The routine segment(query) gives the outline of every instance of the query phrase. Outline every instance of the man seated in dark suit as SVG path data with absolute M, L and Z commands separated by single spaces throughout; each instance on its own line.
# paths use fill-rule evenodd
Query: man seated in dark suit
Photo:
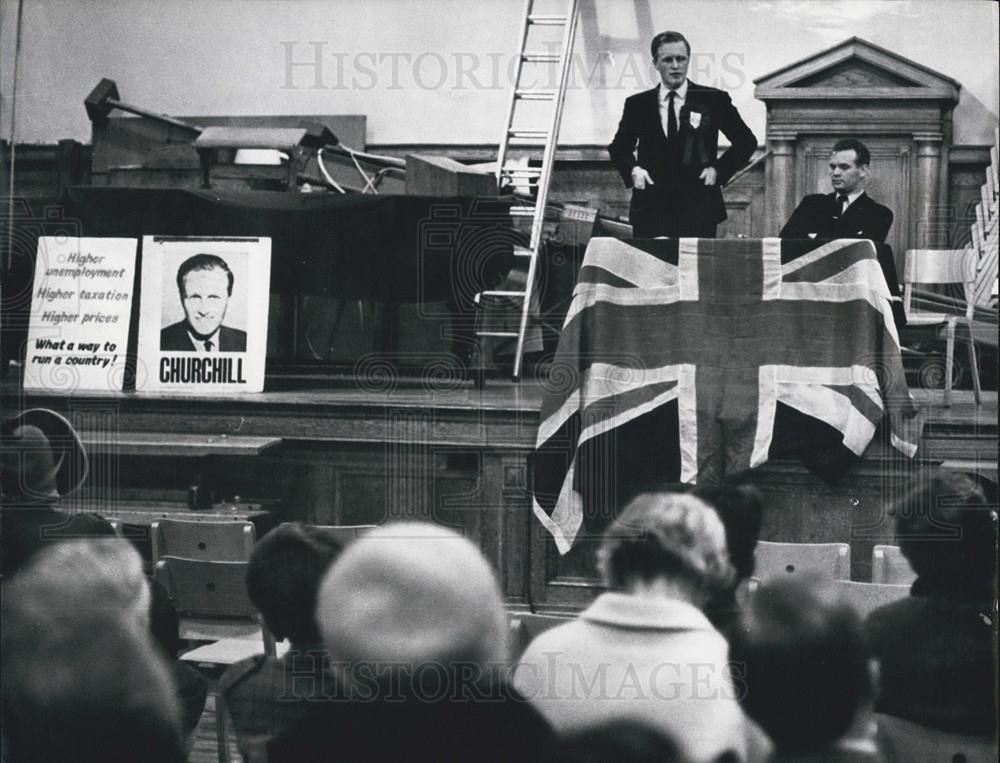
M 202 253 L 190 257 L 180 265 L 176 278 L 185 319 L 161 329 L 160 351 L 242 352 L 246 350 L 247 334 L 243 331 L 222 325 L 233 289 L 234 275 L 225 261 L 216 255 Z
M 829 163 L 830 178 L 833 192 L 826 194 L 811 194 L 804 197 L 780 232 L 780 238 L 806 238 L 835 239 L 839 238 L 868 239 L 878 244 L 884 243 L 893 221 L 893 212 L 888 208 L 879 204 L 866 194 L 865 187 L 869 173 L 870 152 L 862 142 L 853 138 L 839 140 L 834 144 Z
M 654 88 L 628 97 L 615 137 L 608 148 L 611 159 L 627 187 L 634 189 L 629 212 L 635 238 L 663 236 L 715 237 L 717 224 L 727 218 L 721 188 L 748 162 L 757 146 L 756 138 L 743 121 L 728 94 L 721 90 L 696 84 L 687 79 L 691 45 L 679 32 L 663 32 L 652 38 L 651 55 L 662 82 Z M 732 145 L 718 157 L 718 141 L 720 131 Z

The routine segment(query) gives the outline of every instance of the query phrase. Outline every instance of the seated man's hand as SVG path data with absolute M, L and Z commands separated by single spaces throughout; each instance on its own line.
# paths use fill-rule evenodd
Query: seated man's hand
M 633 187 L 638 190 L 644 190 L 647 185 L 652 186 L 654 182 L 647 171 L 638 165 L 632 168 L 632 177 Z
M 705 186 L 714 186 L 717 181 L 717 170 L 713 167 L 707 167 L 700 173 L 700 178 L 704 183 Z

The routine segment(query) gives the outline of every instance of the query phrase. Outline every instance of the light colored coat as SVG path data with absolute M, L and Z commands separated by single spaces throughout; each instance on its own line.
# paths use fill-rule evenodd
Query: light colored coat
M 561 733 L 608 721 L 635 718 L 659 729 L 681 746 L 686 758 L 695 761 L 710 761 L 729 749 L 745 760 L 747 728 L 728 668 L 728 644 L 699 609 L 688 603 L 672 599 L 635 596 L 622 593 L 604 593 L 575 620 L 541 633 L 528 647 L 515 671 L 514 684 Z

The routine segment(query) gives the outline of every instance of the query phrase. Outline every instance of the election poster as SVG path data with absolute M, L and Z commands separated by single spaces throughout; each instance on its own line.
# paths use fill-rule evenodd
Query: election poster
M 134 284 L 137 240 L 133 238 L 100 238 L 61 236 L 40 236 L 38 242 L 32 297 L 24 377 L 24 390 L 58 394 L 89 392 L 122 391 L 125 375 L 125 361 Z
M 188 392 L 200 395 L 239 392 L 259 392 L 263 390 L 265 365 L 271 243 L 269 238 L 147 236 L 143 238 L 136 391 Z

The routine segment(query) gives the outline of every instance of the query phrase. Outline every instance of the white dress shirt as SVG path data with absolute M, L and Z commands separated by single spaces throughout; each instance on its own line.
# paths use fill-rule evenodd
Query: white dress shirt
M 659 110 L 662 127 L 664 135 L 668 135 L 668 96 L 671 91 L 661 82 L 659 86 Z M 679 131 L 680 128 L 680 116 L 681 110 L 686 100 L 686 96 L 688 89 L 688 81 L 685 79 L 681 86 L 675 90 L 674 107 L 676 122 Z
M 852 205 L 864 192 L 863 188 L 862 190 L 857 190 L 848 194 L 844 194 L 848 197 L 848 202 L 847 207 L 844 208 L 844 211 Z

